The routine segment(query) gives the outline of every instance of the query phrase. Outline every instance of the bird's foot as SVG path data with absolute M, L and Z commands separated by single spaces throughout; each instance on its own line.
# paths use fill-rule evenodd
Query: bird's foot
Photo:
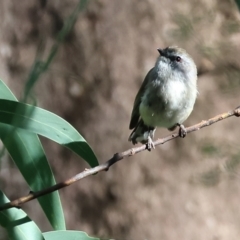
M 182 138 L 186 137 L 187 133 L 186 129 L 183 124 L 177 124 L 179 127 L 179 136 Z
M 151 137 L 149 135 L 148 138 L 146 146 L 147 150 L 150 151 L 153 149 L 155 149 L 155 146 L 153 141 Z

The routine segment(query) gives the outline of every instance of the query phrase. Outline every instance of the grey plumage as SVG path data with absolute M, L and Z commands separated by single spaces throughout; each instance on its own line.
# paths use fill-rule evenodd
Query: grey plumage
M 182 124 L 188 117 L 192 111 L 197 94 L 197 71 L 195 63 L 185 50 L 175 46 L 173 47 L 169 47 L 162 50 L 158 49 L 160 55 L 157 60 L 155 66 L 148 72 L 136 96 L 131 116 L 129 128 L 134 130 L 133 131 L 128 139 L 135 145 L 137 142 L 146 143 L 154 137 L 154 132 L 156 127 L 163 127 L 171 130 L 175 129 L 177 125 Z

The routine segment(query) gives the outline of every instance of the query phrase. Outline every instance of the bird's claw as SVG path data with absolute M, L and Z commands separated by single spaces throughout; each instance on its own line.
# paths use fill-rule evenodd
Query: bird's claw
M 178 124 L 179 128 L 179 135 L 181 138 L 185 138 L 187 134 L 186 128 L 185 128 L 183 124 Z
M 151 137 L 149 136 L 148 135 L 148 140 L 146 146 L 147 150 L 150 151 L 153 149 L 155 149 L 155 145 Z

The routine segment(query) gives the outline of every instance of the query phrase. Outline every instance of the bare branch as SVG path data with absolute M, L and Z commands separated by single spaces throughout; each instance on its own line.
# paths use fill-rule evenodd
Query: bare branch
M 70 185 L 86 177 L 97 173 L 103 171 L 107 171 L 112 165 L 121 160 L 125 158 L 133 155 L 142 151 L 146 150 L 146 145 L 141 145 L 143 146 L 133 148 L 120 153 L 116 153 L 113 157 L 104 163 L 96 167 L 90 169 L 86 169 L 82 172 L 67 180 L 59 183 L 48 188 L 35 192 L 31 192 L 27 195 L 23 197 L 17 199 L 0 206 L 0 211 L 8 209 L 14 207 L 20 208 L 21 205 L 27 202 L 65 187 Z M 186 132 L 188 133 L 199 130 L 202 128 L 209 126 L 220 121 L 228 118 L 233 116 L 240 117 L 240 106 L 235 109 L 231 111 L 223 113 L 207 120 L 201 122 L 195 125 L 186 128 Z M 174 133 L 166 137 L 159 139 L 154 142 L 155 146 L 159 145 L 179 137 L 179 133 Z

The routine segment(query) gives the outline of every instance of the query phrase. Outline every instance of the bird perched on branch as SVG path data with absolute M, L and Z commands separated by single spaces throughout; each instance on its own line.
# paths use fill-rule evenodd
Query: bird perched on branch
M 153 139 L 156 127 L 161 127 L 166 128 L 172 131 L 179 125 L 179 137 L 186 137 L 186 130 L 182 124 L 192 112 L 195 102 L 197 94 L 197 69 L 193 60 L 185 50 L 175 46 L 171 46 L 164 49 L 157 49 L 160 55 L 157 59 L 154 67 L 148 72 L 137 94 L 135 99 L 130 122 L 129 129 L 134 129 L 128 139 L 134 144 L 140 142 L 147 145 L 147 149 L 150 150 L 154 148 Z

